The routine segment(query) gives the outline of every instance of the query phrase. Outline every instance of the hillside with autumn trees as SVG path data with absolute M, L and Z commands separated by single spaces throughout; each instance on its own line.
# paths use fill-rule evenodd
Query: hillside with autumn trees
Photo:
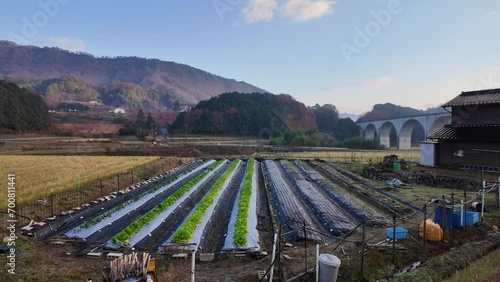
M 220 134 L 250 136 L 262 138 L 268 138 L 279 135 L 287 129 L 313 130 L 317 128 L 314 113 L 310 111 L 307 107 L 290 96 L 285 94 L 277 95 L 266 93 L 263 94 L 259 93 L 245 94 L 235 92 L 231 93 L 225 93 L 205 101 L 199 102 L 191 111 L 181 113 L 170 127 L 173 132 L 186 132 L 189 134 Z

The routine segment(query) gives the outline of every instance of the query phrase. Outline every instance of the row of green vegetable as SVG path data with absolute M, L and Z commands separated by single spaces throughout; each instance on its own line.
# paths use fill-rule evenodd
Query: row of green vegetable
M 222 176 L 218 179 L 200 202 L 193 213 L 188 217 L 184 223 L 175 233 L 172 238 L 172 242 L 177 243 L 183 243 L 188 242 L 191 240 L 196 229 L 201 222 L 203 218 L 207 211 L 214 202 L 218 194 L 231 174 L 235 169 L 240 161 L 235 159 L 229 166 Z
M 154 208 L 134 222 L 129 225 L 119 233 L 112 237 L 112 242 L 117 244 L 121 244 L 128 243 L 129 239 L 132 237 L 144 227 L 152 221 L 161 213 L 176 202 L 180 198 L 199 182 L 208 174 L 208 172 L 213 170 L 221 164 L 225 160 L 219 160 L 208 168 L 207 170 L 201 173 L 178 189 L 177 191 L 168 197 Z
M 233 237 L 233 244 L 236 246 L 247 246 L 248 224 L 248 219 L 251 199 L 252 191 L 252 179 L 254 172 L 254 168 L 255 160 L 252 158 L 250 158 L 247 165 L 242 190 L 241 188 L 238 204 L 238 211 L 236 220 L 235 225 L 235 229 Z
M 137 195 L 130 200 L 117 206 L 105 213 L 93 218 L 89 219 L 85 221 L 84 226 L 86 228 L 88 228 L 96 224 L 109 217 L 116 212 L 135 202 L 139 200 L 143 197 L 150 194 L 155 192 L 161 188 L 171 183 L 177 179 L 179 177 L 172 177 L 166 180 L 165 180 L 151 189 L 142 194 Z

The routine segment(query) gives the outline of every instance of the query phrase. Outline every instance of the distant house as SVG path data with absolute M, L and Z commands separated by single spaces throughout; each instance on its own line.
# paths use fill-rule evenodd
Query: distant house
M 458 96 L 443 105 L 442 108 L 452 108 L 452 119 L 451 124 L 447 125 L 428 137 L 428 139 L 435 141 L 434 155 L 437 166 L 500 172 L 500 88 L 498 89 L 492 89 L 476 91 L 463 92 Z
M 120 114 L 125 114 L 125 110 L 121 108 L 116 108 L 116 109 L 108 111 L 109 113 Z

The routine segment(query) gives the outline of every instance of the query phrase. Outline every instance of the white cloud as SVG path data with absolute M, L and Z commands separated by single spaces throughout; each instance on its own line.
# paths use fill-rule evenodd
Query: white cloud
M 297 21 L 304 21 L 312 19 L 321 17 L 332 12 L 332 8 L 335 3 L 334 1 L 324 0 L 288 0 L 282 9 L 284 15 L 293 19 Z
M 491 11 L 487 13 L 486 16 L 494 16 L 498 13 L 495 11 Z
M 262 20 L 265 21 L 271 21 L 274 16 L 275 11 L 278 6 L 278 0 L 250 0 L 248 6 L 243 9 L 243 13 L 248 23 L 252 23 L 257 22 Z
M 58 47 L 62 49 L 74 52 L 85 51 L 87 47 L 87 46 L 84 42 L 79 39 L 75 39 L 67 37 L 64 37 L 60 38 L 49 38 L 49 43 L 53 46 Z
M 358 81 L 358 84 L 362 86 L 369 87 L 378 88 L 383 87 L 389 85 L 392 81 L 393 80 L 391 76 L 384 76 L 380 77 L 371 79 L 363 80 Z

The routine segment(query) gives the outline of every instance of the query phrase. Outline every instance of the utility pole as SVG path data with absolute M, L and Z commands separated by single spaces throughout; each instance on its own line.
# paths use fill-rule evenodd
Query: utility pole
M 396 233 L 396 212 L 393 212 L 393 234 L 392 251 L 392 262 L 394 265 L 395 261 L 395 251 Z
M 303 230 L 305 239 L 304 242 L 304 247 L 305 263 L 305 272 L 307 273 L 308 270 L 307 265 L 307 240 L 306 227 L 306 223 L 304 220 Z
M 427 211 L 427 204 L 424 204 L 424 211 L 423 234 L 423 243 L 424 257 L 425 259 L 426 253 L 426 227 Z
M 275 261 L 276 249 L 277 233 L 274 233 L 274 237 L 272 253 L 271 263 L 270 270 L 269 278 L 269 282 L 272 282 L 274 273 L 274 265 Z
M 278 255 L 277 259 L 278 267 L 278 280 L 281 276 L 281 259 L 280 261 L 281 255 L 281 249 L 282 251 L 281 243 L 282 233 L 281 224 L 279 225 L 278 236 Z
M 361 276 L 364 277 L 363 273 L 364 269 L 364 262 L 365 244 L 365 240 L 366 232 L 365 234 L 366 221 L 364 217 L 363 218 L 362 236 L 362 242 L 361 259 L 361 266 L 360 273 L 361 271 Z
M 191 271 L 190 280 L 191 282 L 195 282 L 195 256 L 196 252 L 194 249 L 192 252 L 192 262 Z

